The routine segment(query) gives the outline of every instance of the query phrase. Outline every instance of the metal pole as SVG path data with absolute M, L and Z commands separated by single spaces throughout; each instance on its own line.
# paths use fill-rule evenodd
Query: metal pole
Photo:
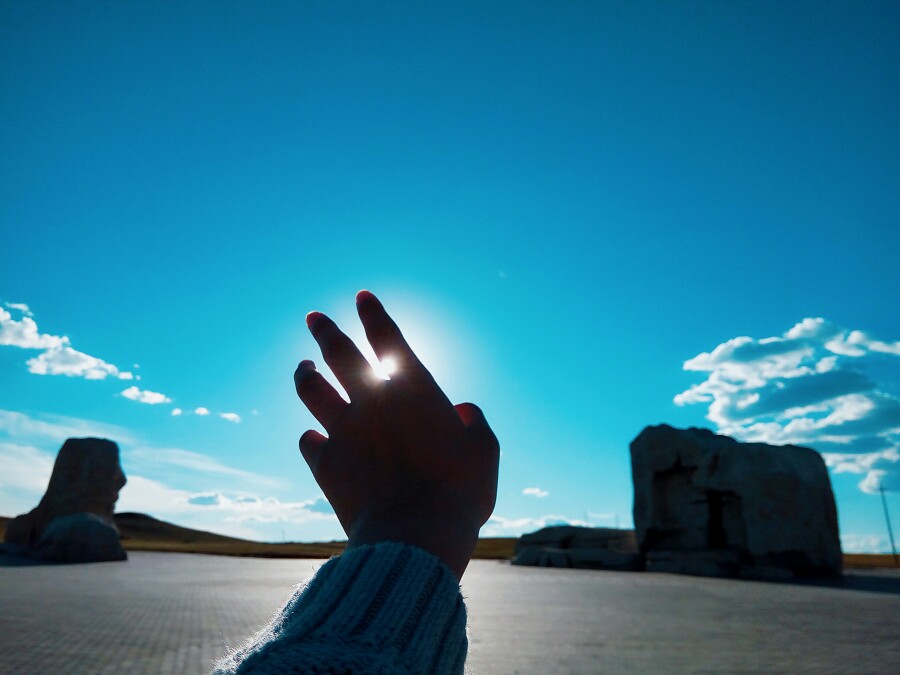
M 879 487 L 887 526 L 891 545 L 894 562 L 896 566 L 898 562 L 898 556 L 894 541 L 894 539 L 887 506 L 883 484 L 880 483 Z

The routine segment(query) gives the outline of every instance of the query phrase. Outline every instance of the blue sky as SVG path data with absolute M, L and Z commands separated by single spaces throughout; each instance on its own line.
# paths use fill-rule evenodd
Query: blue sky
M 101 434 L 119 441 L 129 481 L 118 508 L 142 510 L 179 523 L 268 540 L 331 539 L 342 534 L 297 451 L 297 437 L 315 422 L 294 397 L 291 375 L 298 360 L 319 355 L 303 324 L 306 311 L 323 310 L 359 338 L 352 297 L 360 287 L 377 292 L 453 400 L 481 404 L 503 448 L 498 507 L 484 534 L 517 534 L 554 521 L 631 525 L 630 442 L 645 425 L 705 426 L 749 440 L 803 443 L 828 453 L 846 549 L 887 550 L 886 528 L 874 484 L 900 487 L 900 314 L 897 310 L 900 178 L 900 16 L 896 3 L 389 3 L 69 3 L 0 4 L 0 302 L 0 514 L 31 509 L 45 486 L 56 450 L 67 435 Z M 887 497 L 895 522 L 900 523 L 900 494 Z

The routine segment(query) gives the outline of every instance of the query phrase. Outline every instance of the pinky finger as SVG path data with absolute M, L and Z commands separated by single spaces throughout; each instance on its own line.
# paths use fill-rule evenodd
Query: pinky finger
M 495 453 L 499 453 L 499 443 L 496 436 L 490 427 L 482 411 L 477 405 L 470 403 L 461 403 L 454 406 L 469 436 L 480 445 L 484 448 Z

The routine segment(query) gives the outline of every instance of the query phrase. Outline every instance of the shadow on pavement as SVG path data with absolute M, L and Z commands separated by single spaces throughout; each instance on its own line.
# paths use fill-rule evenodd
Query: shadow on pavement
M 900 594 L 900 573 L 896 570 L 887 569 L 883 570 L 854 571 L 846 573 L 840 578 L 834 579 L 799 580 L 792 583 L 800 585 L 817 586 L 840 589 L 881 593 Z

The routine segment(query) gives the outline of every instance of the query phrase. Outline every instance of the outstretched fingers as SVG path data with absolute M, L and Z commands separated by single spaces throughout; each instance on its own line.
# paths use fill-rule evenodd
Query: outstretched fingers
M 348 404 L 327 380 L 317 371 L 313 362 L 308 360 L 300 362 L 294 374 L 295 388 L 298 396 L 311 413 L 329 432 L 336 422 L 345 411 Z

